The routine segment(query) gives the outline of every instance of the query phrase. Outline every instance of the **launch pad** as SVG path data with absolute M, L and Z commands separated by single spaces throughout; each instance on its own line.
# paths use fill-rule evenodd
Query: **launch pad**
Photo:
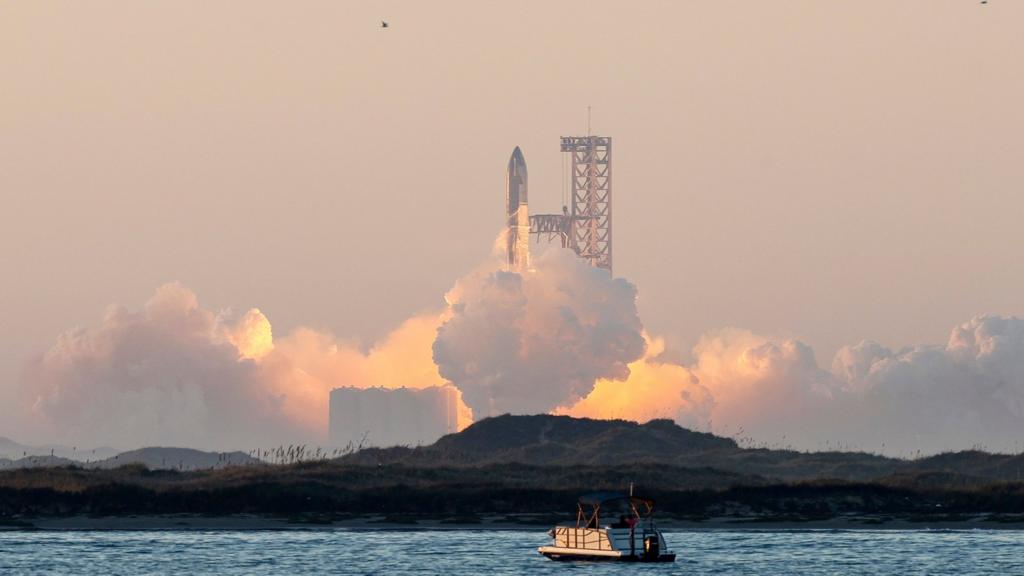
M 612 149 L 610 136 L 561 136 L 561 151 L 563 155 L 563 168 L 568 170 L 567 193 L 563 195 L 563 210 L 561 214 L 546 214 L 528 215 L 526 164 L 520 149 L 516 147 L 509 162 L 506 191 L 508 226 L 508 270 L 523 271 L 529 266 L 528 243 L 524 233 L 549 242 L 559 241 L 562 247 L 569 248 L 593 266 L 612 272 Z M 528 233 L 524 225 L 528 218 Z

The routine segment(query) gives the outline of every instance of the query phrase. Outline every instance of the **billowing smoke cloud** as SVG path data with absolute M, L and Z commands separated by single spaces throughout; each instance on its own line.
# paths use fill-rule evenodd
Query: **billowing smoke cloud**
M 282 414 L 282 398 L 254 391 L 260 376 L 256 362 L 242 357 L 230 340 L 228 330 L 214 314 L 200 307 L 194 294 L 178 284 L 161 286 L 140 312 L 132 312 L 119 306 L 109 310 L 98 329 L 73 331 L 61 335 L 54 347 L 28 367 L 25 375 L 27 400 L 31 409 L 60 440 L 90 445 L 141 445 L 170 444 L 188 446 L 246 446 L 271 436 L 290 437 L 290 429 Z
M 715 402 L 711 415 L 711 428 L 717 432 L 787 445 L 799 438 L 814 438 L 814 432 L 830 426 L 829 407 L 842 391 L 830 374 L 818 368 L 812 349 L 803 343 L 793 340 L 771 341 L 744 330 L 728 329 L 702 336 L 692 352 L 696 361 L 692 369 L 699 382 L 709 390 Z
M 711 394 L 688 367 L 658 359 L 665 351 L 665 340 L 645 335 L 647 350 L 643 357 L 629 365 L 630 373 L 626 381 L 600 379 L 590 394 L 570 407 L 558 408 L 557 413 L 580 417 L 645 421 L 658 418 L 672 419 L 681 425 L 692 429 L 709 430 L 713 403 Z
M 449 385 L 440 375 L 431 357 L 431 346 L 438 328 L 446 316 L 442 313 L 416 316 L 407 320 L 366 353 L 353 346 L 340 343 L 334 336 L 306 328 L 299 328 L 284 338 L 275 341 L 273 350 L 260 359 L 261 381 L 268 390 L 287 399 L 284 408 L 289 418 L 305 427 L 310 435 L 321 434 L 327 429 L 328 408 L 328 392 L 334 387 L 349 386 L 363 388 L 375 386 L 419 388 Z M 459 418 L 461 428 L 471 422 L 468 409 L 463 406 Z
M 946 346 L 923 346 L 894 352 L 870 341 L 844 348 L 837 353 L 833 365 L 835 377 L 847 386 L 852 399 L 850 403 L 858 408 L 855 423 L 847 424 L 866 446 L 879 446 L 886 441 L 887 451 L 911 453 L 980 446 L 993 450 L 1020 452 L 1024 429 L 1024 320 L 1014 317 L 980 316 L 953 328 Z
M 642 358 L 645 346 L 636 305 L 636 289 L 623 279 L 613 279 L 606 271 L 594 268 L 567 251 L 552 250 L 535 259 L 535 269 L 523 273 L 497 272 L 474 274 L 460 281 L 447 297 L 451 316 L 439 329 L 432 353 L 442 377 L 457 385 L 476 418 L 503 413 L 538 413 L 569 405 L 591 393 L 598 379 L 624 380 L 630 373 L 629 363 Z
M 237 318 L 201 308 L 196 295 L 180 284 L 163 285 L 139 312 L 114 307 L 98 328 L 69 332 L 26 370 L 23 386 L 27 405 L 50 439 L 80 444 L 129 446 L 158 444 L 226 448 L 243 448 L 295 442 L 324 442 L 327 426 L 329 390 L 341 386 L 428 387 L 455 384 L 476 414 L 544 412 L 572 404 L 591 392 L 597 380 L 618 381 L 630 375 L 630 363 L 643 358 L 645 346 L 635 302 L 635 287 L 560 251 L 538 258 L 536 269 L 524 275 L 501 272 L 476 272 L 460 280 L 447 296 L 450 306 L 444 311 L 412 317 L 366 353 L 326 333 L 302 327 L 275 339 L 269 318 L 255 308 Z M 460 427 L 473 418 L 464 404 L 460 412 Z M 647 370 L 642 362 L 633 369 Z
M 111 309 L 98 328 L 64 333 L 50 351 L 30 363 L 24 374 L 23 396 L 45 439 L 80 445 L 112 445 L 122 447 L 169 445 L 232 449 L 262 447 L 299 442 L 324 443 L 326 434 L 329 390 L 339 386 L 425 387 L 444 384 L 431 358 L 430 345 L 444 314 L 412 317 L 367 353 L 339 341 L 331 335 L 303 328 L 275 341 L 269 320 L 254 308 L 235 321 L 200 307 L 195 293 L 177 283 L 162 286 L 140 311 L 133 312 L 119 306 Z
M 1024 319 L 983 315 L 953 329 L 946 346 L 921 346 L 894 352 L 870 340 L 839 350 L 829 371 L 819 367 L 809 346 L 794 340 L 774 340 L 733 328 L 705 335 L 693 349 L 694 365 L 658 364 L 648 357 L 633 366 L 633 374 L 625 382 L 601 382 L 590 396 L 563 412 L 577 415 L 642 419 L 672 415 L 680 424 L 740 438 L 749 444 L 802 449 L 856 449 L 906 456 L 977 447 L 999 451 L 1021 452 L 1024 432 Z M 660 372 L 653 376 L 638 368 L 649 363 Z M 661 399 L 660 413 L 652 408 L 649 398 Z
M 97 328 L 68 332 L 25 370 L 22 394 L 39 438 L 81 445 L 183 445 L 211 448 L 245 448 L 325 440 L 328 392 L 338 386 L 426 387 L 454 383 L 462 394 L 460 426 L 488 414 L 554 412 L 601 418 L 673 418 L 682 425 L 745 439 L 750 444 L 807 449 L 853 448 L 906 456 L 981 446 L 991 450 L 1020 451 L 1024 427 L 1024 319 L 983 315 L 954 328 L 946 344 L 893 351 L 869 340 L 839 350 L 829 370 L 818 366 L 810 346 L 795 340 L 769 338 L 734 328 L 705 334 L 694 348 L 692 365 L 663 361 L 664 341 L 644 333 L 637 313 L 635 287 L 558 250 L 537 258 L 536 269 L 522 275 L 484 270 L 461 279 L 447 296 L 448 309 L 411 318 L 367 352 L 332 335 L 303 327 L 275 339 L 269 319 L 256 308 L 238 317 L 203 309 L 193 293 L 177 283 L 161 287 L 140 311 L 112 307 Z

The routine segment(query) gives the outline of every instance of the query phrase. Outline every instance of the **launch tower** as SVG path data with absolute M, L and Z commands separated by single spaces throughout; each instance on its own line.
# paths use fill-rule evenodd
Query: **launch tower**
M 561 151 L 566 156 L 565 165 L 569 168 L 567 205 L 563 205 L 563 214 L 540 214 L 529 217 L 530 233 L 550 241 L 559 238 L 562 246 L 570 248 L 593 266 L 612 271 L 612 188 L 611 137 L 589 136 L 561 137 Z

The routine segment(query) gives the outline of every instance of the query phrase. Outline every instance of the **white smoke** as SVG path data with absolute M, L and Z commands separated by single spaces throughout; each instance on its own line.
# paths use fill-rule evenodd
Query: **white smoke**
M 459 388 L 476 418 L 501 413 L 540 413 L 573 403 L 591 393 L 598 378 L 621 380 L 629 377 L 629 363 L 643 357 L 645 345 L 636 305 L 636 287 L 622 279 L 614 279 L 604 270 L 593 268 L 567 251 L 549 250 L 534 261 L 535 268 L 523 274 L 502 271 L 472 275 L 460 281 L 448 297 L 451 316 L 439 329 L 432 353 L 441 375 Z
M 691 370 L 702 386 L 708 390 L 714 400 L 709 423 L 713 430 L 731 435 L 743 431 L 742 436 L 757 439 L 787 440 L 794 437 L 807 437 L 809 431 L 828 425 L 828 408 L 841 392 L 837 382 L 826 372 L 818 368 L 812 349 L 801 342 L 793 340 L 770 341 L 743 330 L 727 329 L 703 336 L 692 351 L 696 361 Z
M 34 433 L 46 440 L 76 445 L 110 445 L 127 448 L 151 445 L 166 445 L 224 449 L 264 448 L 293 443 L 323 444 L 326 440 L 329 390 L 337 386 L 422 387 L 444 385 L 430 356 L 430 345 L 443 316 L 427 315 L 412 317 L 367 353 L 328 334 L 303 327 L 275 341 L 269 320 L 257 309 L 251 309 L 236 321 L 201 307 L 194 293 L 178 283 L 159 288 L 142 309 L 136 312 L 114 306 L 96 329 L 70 331 L 60 336 L 53 348 L 28 364 L 22 382 L 23 405 Z
M 335 386 L 434 386 L 454 382 L 477 418 L 496 413 L 556 412 L 602 418 L 672 418 L 683 425 L 747 439 L 749 443 L 804 449 L 852 448 L 906 456 L 979 446 L 998 451 L 1021 451 L 1024 428 L 1024 319 L 985 315 L 956 326 L 945 345 L 890 350 L 870 340 L 840 349 L 828 370 L 818 366 L 810 346 L 795 340 L 768 338 L 735 328 L 704 335 L 694 349 L 692 365 L 663 361 L 664 341 L 643 334 L 633 286 L 558 250 L 538 257 L 535 269 L 526 273 L 482 272 L 463 278 L 448 295 L 449 309 L 411 318 L 366 353 L 325 333 L 301 328 L 275 341 L 268 318 L 253 308 L 236 321 L 202 308 L 192 292 L 176 283 L 161 287 L 139 312 L 113 307 L 97 328 L 65 332 L 48 352 L 28 364 L 23 383 L 25 418 L 47 441 L 130 447 L 155 444 L 244 449 L 299 441 L 320 442 L 325 435 L 328 391 Z
M 983 315 L 954 328 L 945 346 L 920 346 L 894 352 L 870 340 L 838 350 L 830 371 L 819 367 L 809 346 L 795 340 L 772 340 L 741 330 L 726 330 L 704 336 L 694 349 L 693 376 L 713 398 L 708 425 L 715 432 L 746 438 L 751 444 L 814 450 L 841 448 L 864 450 L 906 456 L 977 447 L 998 451 L 1020 451 L 1024 424 L 1024 319 Z
M 61 441 L 83 445 L 156 445 L 241 447 L 292 435 L 280 411 L 280 398 L 254 392 L 258 369 L 254 362 L 240 357 L 238 349 L 228 340 L 226 328 L 214 314 L 200 307 L 193 292 L 176 283 L 162 286 L 140 311 L 132 312 L 119 306 L 109 310 L 98 329 L 70 331 L 60 336 L 55 346 L 28 366 L 25 376 L 25 392 L 30 410 Z
M 606 419 L 625 419 L 643 422 L 655 419 L 671 419 L 689 429 L 708 430 L 714 403 L 713 397 L 688 367 L 661 359 L 665 351 L 665 340 L 644 334 L 648 349 L 643 357 L 629 364 L 630 373 L 626 381 L 606 379 L 598 380 L 593 391 L 583 399 L 570 406 L 562 406 L 554 412 L 573 416 Z
M 636 288 L 561 251 L 537 259 L 537 268 L 523 276 L 502 272 L 470 274 L 448 294 L 449 309 L 411 318 L 366 353 L 328 334 L 303 327 L 275 340 L 269 320 L 256 308 L 234 320 L 201 307 L 195 294 L 179 284 L 163 285 L 139 312 L 114 307 L 97 328 L 63 333 L 52 349 L 28 365 L 22 388 L 31 418 L 47 439 L 79 444 L 132 446 L 161 444 L 201 447 L 246 448 L 297 442 L 323 442 L 326 431 L 328 392 L 336 386 L 427 387 L 454 382 L 478 415 L 497 412 L 536 413 L 571 404 L 591 392 L 597 379 L 623 379 L 629 375 L 628 364 L 643 357 L 645 346 L 636 307 Z M 459 424 L 465 425 L 471 417 L 463 406 Z
M 1014 317 L 980 316 L 953 328 L 946 346 L 922 346 L 895 352 L 868 341 L 837 352 L 833 367 L 836 378 L 846 384 L 858 411 L 848 425 L 865 445 L 879 446 L 886 441 L 889 451 L 916 453 L 981 446 L 991 450 L 1021 451 L 1020 440 L 1024 431 L 1024 320 Z

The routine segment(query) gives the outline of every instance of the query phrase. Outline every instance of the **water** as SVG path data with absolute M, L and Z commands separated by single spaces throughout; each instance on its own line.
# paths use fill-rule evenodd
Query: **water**
M 1024 574 L 1024 531 L 854 531 L 800 530 L 786 531 L 666 531 L 667 544 L 680 556 L 675 564 L 627 565 L 607 563 L 566 563 L 549 561 L 535 552 L 537 546 L 548 543 L 543 531 L 384 531 L 314 530 L 308 531 L 148 531 L 0 532 L 0 574 L 185 574 L 189 576 L 247 574 L 372 574 L 463 575 L 542 574 L 577 575 L 634 573 L 646 574 L 727 575 L 804 574 L 997 575 Z

